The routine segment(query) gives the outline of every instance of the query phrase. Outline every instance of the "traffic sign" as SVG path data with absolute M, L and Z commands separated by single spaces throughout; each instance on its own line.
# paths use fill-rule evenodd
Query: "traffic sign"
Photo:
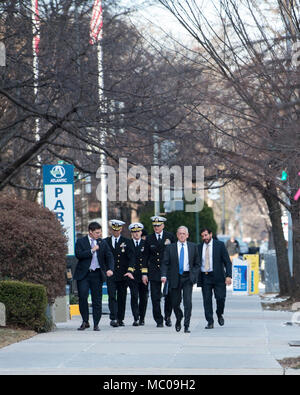
M 48 208 L 55 213 L 57 218 L 61 223 L 66 232 L 68 240 L 68 256 L 74 256 L 75 236 L 74 200 L 74 165 L 59 164 L 57 165 L 43 165 L 43 180 L 44 202 L 44 206 Z

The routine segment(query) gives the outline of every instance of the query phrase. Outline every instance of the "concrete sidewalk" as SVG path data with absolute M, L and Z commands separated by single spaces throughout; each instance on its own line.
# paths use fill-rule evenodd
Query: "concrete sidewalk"
M 152 316 L 152 308 L 150 298 L 149 301 L 145 327 L 133 327 L 128 297 L 125 327 L 113 328 L 109 326 L 109 317 L 104 315 L 100 323 L 101 332 L 94 332 L 92 328 L 84 331 L 76 331 L 81 323 L 80 317 L 75 317 L 66 323 L 57 324 L 57 328 L 54 332 L 36 335 L 32 338 L 0 349 L 0 375 L 18 374 L 59 374 L 144 375 L 250 374 L 254 375 L 265 374 L 279 375 L 286 374 L 298 374 L 297 370 L 289 369 L 285 372 L 276 359 L 287 357 L 295 357 L 300 355 L 300 347 L 290 347 L 288 342 L 292 340 L 300 340 L 300 326 L 284 326 L 285 321 L 291 321 L 292 313 L 286 312 L 262 310 L 259 296 L 237 296 L 228 291 L 225 312 L 225 326 L 220 327 L 215 319 L 215 328 L 211 330 L 204 329 L 206 324 L 203 312 L 201 291 L 195 288 L 193 296 L 193 313 L 191 323 L 191 334 L 177 333 L 174 328 L 175 319 L 172 315 L 173 327 L 157 328 Z M 92 316 L 89 321 L 92 325 Z

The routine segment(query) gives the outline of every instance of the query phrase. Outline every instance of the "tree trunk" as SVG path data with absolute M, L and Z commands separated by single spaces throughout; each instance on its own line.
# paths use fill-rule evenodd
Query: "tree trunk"
M 276 191 L 274 187 L 270 187 L 270 195 L 265 189 L 264 196 L 268 207 L 272 228 L 277 261 L 278 275 L 279 279 L 280 295 L 283 296 L 290 296 L 292 293 L 292 281 L 289 266 L 288 255 L 286 243 L 284 236 L 282 224 L 281 219 L 281 207 L 279 202 L 274 195 Z
M 300 202 L 298 201 L 292 201 L 291 204 L 292 229 L 293 233 L 293 269 L 292 288 L 292 292 L 291 296 L 297 299 L 300 299 L 300 214 L 299 210 Z

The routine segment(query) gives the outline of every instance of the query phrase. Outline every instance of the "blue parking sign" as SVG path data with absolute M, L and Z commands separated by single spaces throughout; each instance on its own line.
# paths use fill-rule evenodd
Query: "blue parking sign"
M 48 208 L 55 213 L 57 218 L 65 230 L 68 240 L 68 256 L 74 256 L 75 238 L 75 225 L 74 202 L 74 165 L 59 164 L 57 165 L 43 165 L 43 180 L 44 202 L 44 206 Z

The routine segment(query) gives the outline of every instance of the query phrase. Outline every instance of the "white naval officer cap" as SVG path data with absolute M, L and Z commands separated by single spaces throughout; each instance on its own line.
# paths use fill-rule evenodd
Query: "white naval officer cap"
M 120 220 L 113 219 L 109 221 L 110 225 L 113 230 L 120 230 L 125 223 L 126 222 L 124 222 Z
M 136 222 L 134 223 L 132 223 L 130 224 L 128 229 L 132 232 L 142 231 L 144 229 L 144 225 L 142 223 Z
M 154 226 L 158 226 L 163 224 L 166 220 L 166 218 L 165 217 L 157 216 L 153 216 L 150 218 L 152 221 L 152 225 Z

